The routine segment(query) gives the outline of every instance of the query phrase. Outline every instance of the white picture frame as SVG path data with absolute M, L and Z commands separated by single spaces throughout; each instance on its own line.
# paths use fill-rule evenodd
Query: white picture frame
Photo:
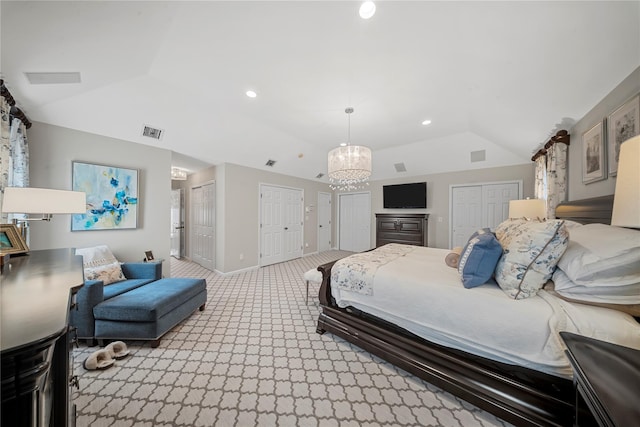
M 608 168 L 609 176 L 614 176 L 617 174 L 620 146 L 623 142 L 635 136 L 640 134 L 640 95 L 636 95 L 609 115 L 607 123 L 607 146 Z
M 584 185 L 606 179 L 605 147 L 604 142 L 604 122 L 599 122 L 582 135 L 582 180 Z

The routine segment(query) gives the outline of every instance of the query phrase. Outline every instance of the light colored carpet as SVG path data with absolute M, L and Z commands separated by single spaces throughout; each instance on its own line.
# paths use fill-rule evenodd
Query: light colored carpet
M 218 275 L 193 263 L 170 259 L 172 276 L 206 278 L 208 301 L 205 311 L 195 313 L 164 336 L 159 347 L 152 350 L 145 342 L 127 342 L 132 354 L 105 371 L 85 371 L 81 364 L 97 347 L 82 346 L 73 351 L 75 372 L 80 377 L 80 389 L 72 395 L 78 411 L 77 426 L 416 426 L 509 426 L 505 422 L 328 333 L 321 336 L 316 333 L 316 322 L 319 311 L 317 303 L 317 286 L 311 286 L 309 306 L 305 302 L 304 272 L 319 265 L 346 256 L 345 252 L 332 251 L 229 276 Z

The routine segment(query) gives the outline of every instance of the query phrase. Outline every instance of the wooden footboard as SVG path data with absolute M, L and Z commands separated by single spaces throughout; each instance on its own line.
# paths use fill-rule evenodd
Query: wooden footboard
M 573 386 L 571 381 L 529 369 L 497 362 L 429 342 L 388 323 L 348 308 L 342 309 L 336 306 L 331 296 L 330 281 L 332 262 L 318 267 L 324 277 L 319 293 L 321 310 L 316 331 L 321 334 L 330 332 L 447 391 L 515 425 L 565 426 L 572 425 L 575 411 Z

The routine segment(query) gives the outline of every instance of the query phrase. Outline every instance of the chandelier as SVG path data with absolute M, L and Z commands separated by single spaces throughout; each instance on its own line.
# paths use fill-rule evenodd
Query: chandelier
M 353 107 L 347 107 L 344 112 L 348 115 L 348 137 L 347 142 L 332 150 L 328 154 L 328 172 L 330 184 L 330 188 L 334 190 L 349 191 L 360 189 L 367 185 L 372 171 L 372 157 L 370 148 L 365 146 L 353 145 L 350 144 L 350 114 L 354 112 Z
M 175 167 L 171 167 L 171 179 L 174 180 L 186 180 L 187 178 L 187 171 L 183 169 Z

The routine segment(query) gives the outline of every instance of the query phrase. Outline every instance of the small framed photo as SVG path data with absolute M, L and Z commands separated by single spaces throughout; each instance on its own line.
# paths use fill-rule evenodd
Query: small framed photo
M 27 253 L 29 249 L 23 239 L 16 225 L 12 224 L 0 224 L 0 255 L 12 254 L 10 255 Z
M 604 123 L 600 122 L 582 135 L 582 181 L 586 184 L 606 179 L 605 162 L 604 129 Z
M 154 257 L 152 251 L 145 251 L 145 261 L 150 261 L 154 260 Z
M 635 136 L 640 134 L 640 96 L 639 94 L 614 111 L 608 118 L 608 139 L 608 172 L 610 176 L 616 176 L 619 159 L 620 145 L 625 141 Z

